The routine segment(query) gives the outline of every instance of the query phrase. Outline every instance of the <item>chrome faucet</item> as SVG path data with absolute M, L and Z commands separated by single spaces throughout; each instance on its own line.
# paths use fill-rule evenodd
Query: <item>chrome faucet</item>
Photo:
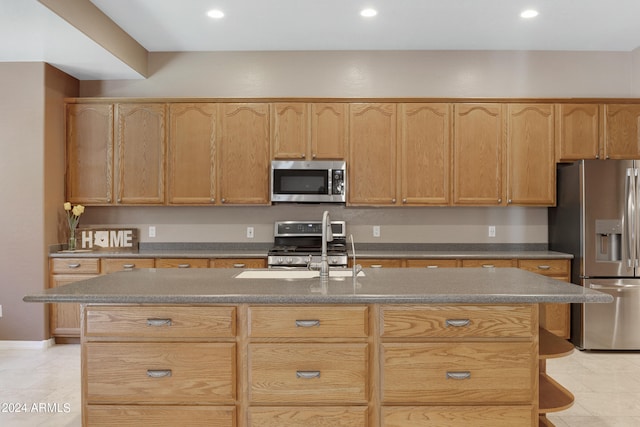
M 333 241 L 333 235 L 332 231 L 331 222 L 328 211 L 324 211 L 322 221 L 322 249 L 320 267 L 320 279 L 327 279 L 329 276 L 329 266 L 327 254 L 327 242 Z

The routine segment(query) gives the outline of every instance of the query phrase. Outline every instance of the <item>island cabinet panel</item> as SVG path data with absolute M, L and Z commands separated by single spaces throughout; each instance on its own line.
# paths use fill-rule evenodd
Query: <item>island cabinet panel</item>
M 536 416 L 534 406 L 520 405 L 516 406 L 412 406 L 408 407 L 400 406 L 387 406 L 382 409 L 382 427 L 458 427 L 462 426 L 485 427 L 532 427 L 532 421 Z
M 85 335 L 89 337 L 111 336 L 126 337 L 167 338 L 189 338 L 234 337 L 236 333 L 236 307 L 232 306 L 226 307 L 143 306 L 134 307 L 108 306 L 89 306 L 85 311 Z
M 325 338 L 358 337 L 362 338 L 368 336 L 368 308 L 364 306 L 334 307 L 288 307 L 254 306 L 249 309 L 249 336 L 254 338 L 261 337 L 304 338 Z
M 336 343 L 328 344 L 256 344 L 249 344 L 248 362 L 249 366 L 249 399 L 252 404 L 293 404 L 297 403 L 308 404 L 366 404 L 368 399 L 368 371 L 367 367 L 368 345 L 355 343 L 341 344 Z
M 248 426 L 253 427 L 356 427 L 372 427 L 368 422 L 367 407 L 345 407 L 325 406 L 313 408 L 314 407 L 251 407 L 249 413 Z
M 67 137 L 66 194 L 67 200 L 72 203 L 95 204 L 111 204 L 113 200 L 113 161 L 114 139 L 114 109 L 113 104 L 72 104 L 67 106 L 66 139 Z
M 124 427 L 149 426 L 164 426 L 168 427 L 188 425 L 190 427 L 236 427 L 236 412 L 235 407 L 181 406 L 138 405 L 134 406 L 120 405 L 89 405 L 87 409 L 87 425 L 94 427 L 109 427 L 114 425 Z
M 446 305 L 410 306 L 382 306 L 381 311 L 381 336 L 385 338 L 389 337 L 408 338 L 412 337 L 443 338 L 467 338 L 471 337 L 480 338 L 532 338 L 537 327 L 534 322 L 532 305 Z
M 115 182 L 116 202 L 120 204 L 163 204 L 165 200 L 165 185 L 166 121 L 166 105 L 162 103 L 152 103 L 148 104 L 116 104 L 117 125 L 115 161 L 116 178 Z
M 502 205 L 504 197 L 503 174 L 504 160 L 505 130 L 504 121 L 505 113 L 503 104 L 480 103 L 465 104 L 454 104 L 453 158 L 453 205 Z
M 168 185 L 168 204 L 210 204 L 215 203 L 217 190 L 216 181 L 216 147 L 217 105 L 213 103 L 200 103 L 186 104 L 179 103 L 169 105 L 169 116 L 168 159 L 167 169 Z
M 537 358 L 533 342 L 480 343 L 476 342 L 448 343 L 383 343 L 382 348 L 382 402 L 387 403 L 463 403 L 467 404 L 496 403 L 530 404 L 534 397 L 533 390 L 537 375 L 532 369 Z
M 105 403 L 110 404 L 122 403 L 151 404 L 179 404 L 202 405 L 220 403 L 234 404 L 236 396 L 235 359 L 235 343 L 143 343 L 123 342 L 115 344 L 110 342 L 92 342 L 85 344 L 84 360 L 87 368 L 87 401 L 91 404 Z

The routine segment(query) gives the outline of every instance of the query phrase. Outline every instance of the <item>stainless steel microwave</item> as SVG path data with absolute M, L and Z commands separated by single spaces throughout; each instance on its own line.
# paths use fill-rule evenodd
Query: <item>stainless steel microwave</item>
M 271 201 L 276 203 L 281 202 L 314 203 L 346 203 L 346 163 L 342 161 L 272 161 L 271 168 Z

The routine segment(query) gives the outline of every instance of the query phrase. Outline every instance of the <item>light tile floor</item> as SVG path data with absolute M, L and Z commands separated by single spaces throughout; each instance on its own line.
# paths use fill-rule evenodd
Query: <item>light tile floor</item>
M 0 426 L 17 427 L 77 427 L 81 426 L 80 371 L 80 345 L 57 345 L 45 350 L 0 349 Z M 640 427 L 640 353 L 611 352 L 585 352 L 575 351 L 572 355 L 559 359 L 550 359 L 547 364 L 547 372 L 575 394 L 576 401 L 572 407 L 564 411 L 549 415 L 549 419 L 559 427 Z

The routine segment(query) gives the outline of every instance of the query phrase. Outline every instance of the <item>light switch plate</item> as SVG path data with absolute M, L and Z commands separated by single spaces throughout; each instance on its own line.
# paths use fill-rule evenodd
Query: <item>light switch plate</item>
M 156 236 L 156 227 L 154 226 L 149 226 L 148 231 L 148 236 L 151 238 L 155 238 Z
M 380 237 L 381 233 L 380 226 L 376 225 L 374 226 L 373 227 L 373 237 Z
M 254 227 L 250 226 L 246 228 L 246 237 L 251 239 L 254 238 Z
M 496 227 L 494 226 L 489 226 L 488 229 L 488 237 L 496 237 Z

